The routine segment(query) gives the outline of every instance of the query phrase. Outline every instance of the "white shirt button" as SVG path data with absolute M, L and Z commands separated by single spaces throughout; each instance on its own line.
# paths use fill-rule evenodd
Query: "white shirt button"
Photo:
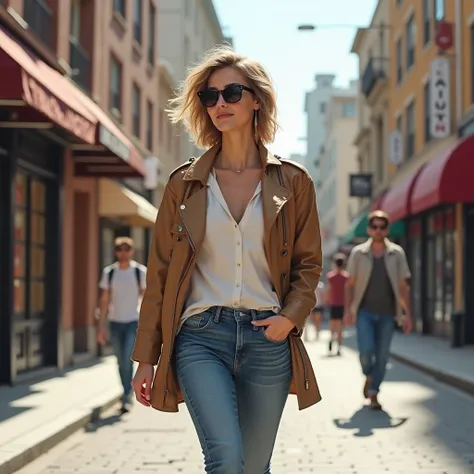
M 240 287 L 240 284 L 235 285 L 238 287 Z
M 238 243 L 235 245 L 240 246 L 240 242 L 236 242 Z
M 180 204 L 180 209 L 183 210 L 187 207 L 183 204 L 181 206 Z
M 239 263 L 237 263 L 237 267 L 240 267 L 242 265 Z

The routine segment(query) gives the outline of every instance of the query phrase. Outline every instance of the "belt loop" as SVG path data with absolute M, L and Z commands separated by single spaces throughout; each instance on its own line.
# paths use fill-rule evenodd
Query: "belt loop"
M 213 308 L 214 310 L 214 322 L 217 323 L 218 323 L 220 319 L 220 315 L 222 308 L 222 306 L 218 306 Z
M 253 309 L 251 309 L 250 312 L 251 312 L 252 320 L 253 321 L 257 321 L 257 311 Z M 259 327 L 257 326 L 253 326 L 253 331 L 258 331 L 259 329 Z

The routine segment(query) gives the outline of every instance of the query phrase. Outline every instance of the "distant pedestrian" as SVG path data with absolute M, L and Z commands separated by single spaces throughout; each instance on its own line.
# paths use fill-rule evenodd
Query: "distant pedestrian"
M 366 378 L 363 390 L 364 397 L 370 399 L 370 408 L 378 410 L 382 409 L 377 397 L 384 377 L 396 321 L 400 322 L 405 333 L 409 333 L 412 328 L 411 301 L 408 281 L 410 274 L 404 250 L 387 238 L 390 222 L 389 215 L 381 210 L 369 213 L 367 231 L 370 237 L 365 243 L 357 246 L 352 250 L 347 267 L 349 278 L 346 288 L 345 308 L 345 322 L 349 325 L 356 323 L 358 345 L 362 370 Z
M 194 424 L 204 454 L 205 472 L 212 474 L 270 474 L 270 463 L 281 418 L 289 393 L 297 394 L 300 410 L 313 405 L 321 399 L 310 360 L 300 336 L 315 302 L 315 290 L 320 277 L 322 258 L 319 222 L 314 184 L 307 170 L 294 162 L 276 157 L 263 145 L 273 141 L 276 130 L 276 96 L 270 77 L 260 63 L 236 53 L 231 47 L 219 46 L 212 50 L 189 73 L 178 96 L 171 103 L 171 117 L 174 122 L 188 127 L 197 143 L 208 150 L 198 157 L 191 159 L 170 174 L 159 210 L 148 265 L 148 276 L 132 358 L 140 364 L 132 381 L 136 397 L 141 404 L 168 412 L 177 412 L 180 402 L 185 402 Z
M 139 309 L 142 295 L 146 287 L 146 267 L 133 260 L 134 247 L 132 238 L 126 237 L 117 237 L 115 241 L 116 262 L 103 270 L 99 286 L 101 290 L 99 323 L 97 335 L 98 342 L 103 345 L 107 342 L 106 322 L 108 317 L 110 325 L 110 339 L 118 362 L 119 374 L 123 389 L 121 409 L 123 413 L 129 411 L 131 398 L 131 382 L 133 374 L 133 363 L 130 357 L 135 339 L 138 322 Z
M 333 258 L 334 264 L 334 269 L 327 274 L 327 298 L 330 315 L 330 339 L 328 347 L 331 354 L 335 340 L 337 343 L 337 355 L 341 356 L 341 351 L 343 335 L 343 326 L 345 287 L 349 274 L 344 270 L 345 260 L 345 255 L 341 253 L 337 253 Z
M 325 293 L 325 287 L 324 282 L 320 281 L 315 291 L 316 301 L 316 306 L 312 309 L 311 314 L 311 321 L 314 326 L 316 334 L 315 337 L 318 341 L 322 325 L 322 319 L 324 311 Z M 305 329 L 304 334 L 305 340 L 308 340 L 308 324 Z

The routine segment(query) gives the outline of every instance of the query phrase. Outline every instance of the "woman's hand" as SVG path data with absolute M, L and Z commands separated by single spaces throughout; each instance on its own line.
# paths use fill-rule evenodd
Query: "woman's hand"
M 139 363 L 139 365 L 131 383 L 133 389 L 135 393 L 136 400 L 141 404 L 147 407 L 151 406 L 150 405 L 151 395 L 151 387 L 153 379 L 154 371 L 154 365 L 147 363 Z
M 262 326 L 266 327 L 265 334 L 269 339 L 277 341 L 281 341 L 287 338 L 288 334 L 295 326 L 288 318 L 282 315 L 275 315 L 262 320 L 252 321 L 253 326 Z

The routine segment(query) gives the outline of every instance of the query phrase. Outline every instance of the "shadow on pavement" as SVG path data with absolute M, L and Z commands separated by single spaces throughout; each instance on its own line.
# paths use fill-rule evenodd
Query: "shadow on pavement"
M 404 424 L 409 418 L 393 418 L 385 411 L 371 411 L 368 407 L 364 406 L 355 412 L 353 416 L 349 419 L 334 419 L 333 421 L 337 428 L 357 431 L 353 434 L 356 437 L 365 437 L 372 436 L 375 430 L 379 429 L 396 428 Z
M 93 415 L 91 420 L 85 427 L 85 432 L 90 433 L 96 432 L 101 428 L 114 425 L 118 423 L 122 422 L 122 417 L 125 416 L 120 410 L 116 413 L 103 418 L 99 416 L 95 416 Z

